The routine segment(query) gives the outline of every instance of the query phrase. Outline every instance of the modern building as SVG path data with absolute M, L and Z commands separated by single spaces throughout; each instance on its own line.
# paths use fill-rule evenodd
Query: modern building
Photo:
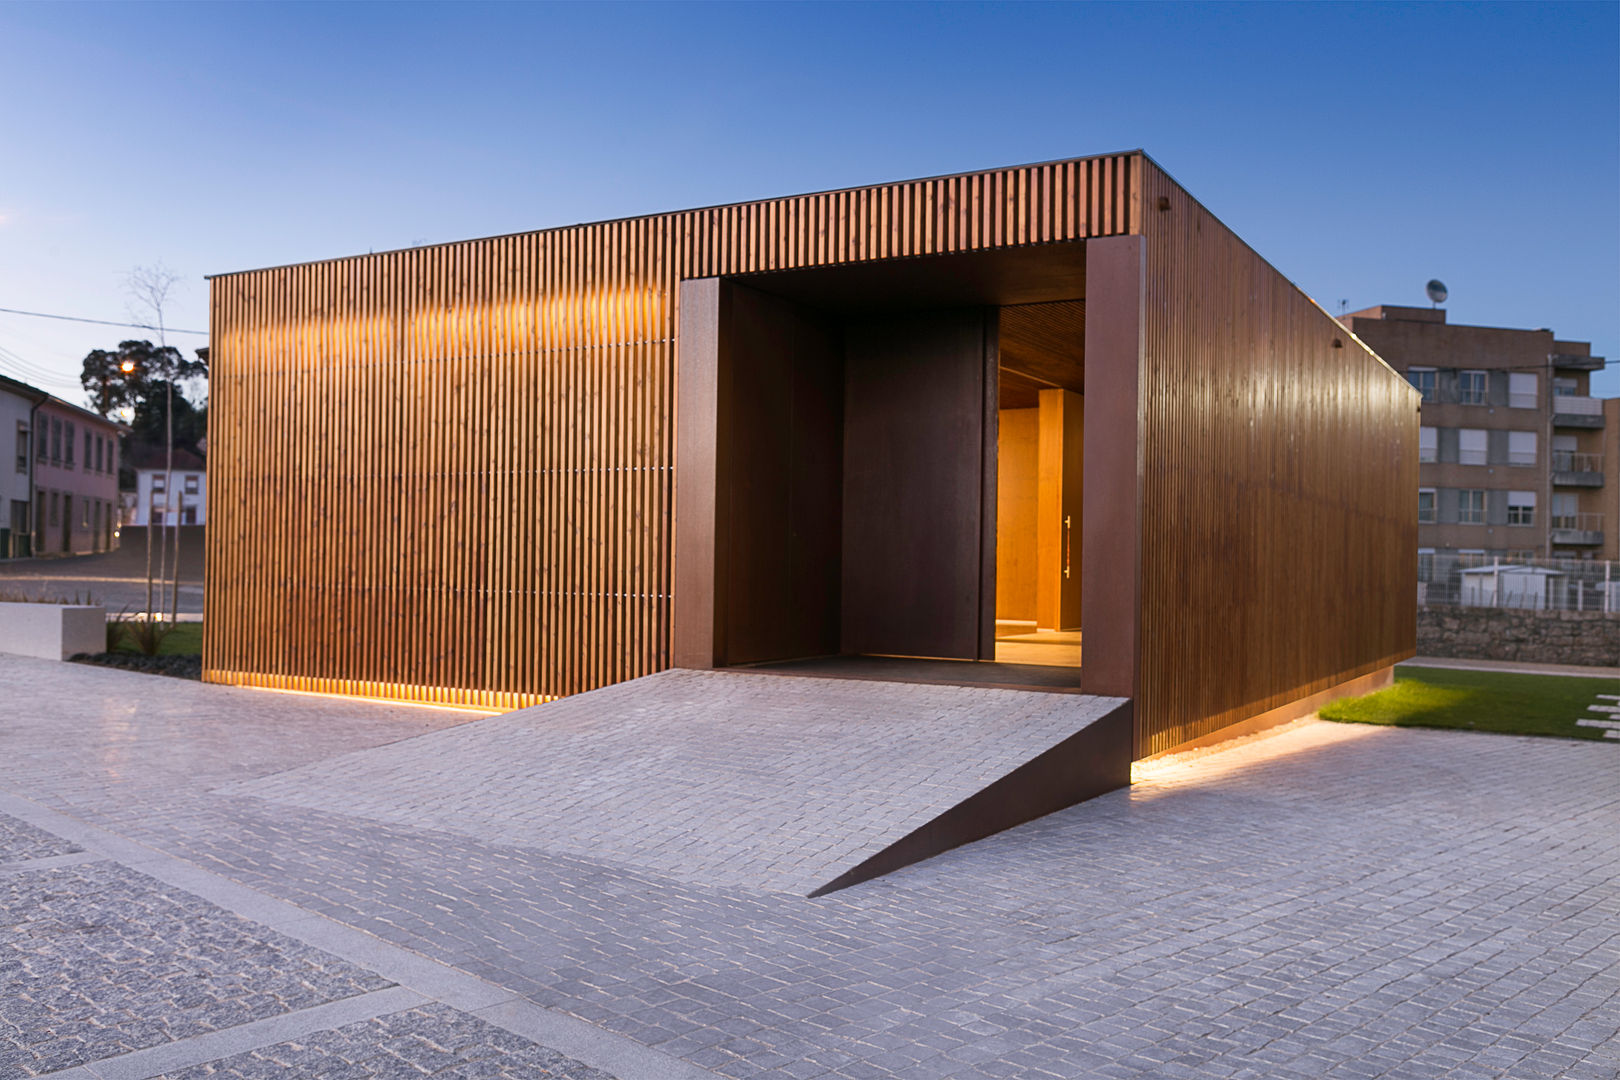
M 15 434 L 15 461 L 6 474 L 5 550 L 12 556 L 85 554 L 109 550 L 116 546 L 119 425 L 26 384 L 0 376 L 0 422 Z
M 1462 567 L 1504 558 L 1595 558 L 1610 550 L 1617 521 L 1603 509 L 1620 483 L 1614 473 L 1620 459 L 1605 449 L 1615 424 L 1589 390 L 1590 373 L 1604 368 L 1604 358 L 1592 356 L 1589 343 L 1558 340 L 1552 331 L 1449 324 L 1444 309 L 1383 306 L 1345 315 L 1344 324 L 1412 382 L 1423 395 L 1417 510 L 1421 581 L 1433 584 Z
M 129 461 L 135 480 L 135 489 L 121 493 L 126 510 L 123 523 L 143 527 L 154 522 L 160 525 L 207 525 L 207 475 L 205 459 L 188 449 L 178 448 L 173 453 L 172 468 L 164 449 L 143 450 Z M 166 491 L 171 474 L 173 478 L 173 492 Z
M 979 686 L 995 679 L 1129 699 L 1112 765 L 1307 710 L 1327 697 L 1379 684 L 1414 647 L 1418 392 L 1254 252 L 1143 153 L 1132 152 L 598 223 L 213 277 L 205 679 L 218 682 L 501 706 L 524 705 L 674 668 L 892 673 Z

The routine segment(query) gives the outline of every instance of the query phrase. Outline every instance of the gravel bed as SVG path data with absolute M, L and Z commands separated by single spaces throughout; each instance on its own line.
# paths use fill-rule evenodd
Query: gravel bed
M 82 653 L 74 655 L 71 660 L 78 663 L 112 667 L 149 674 L 163 675 L 200 681 L 202 676 L 201 656 L 194 655 L 147 656 L 142 654 L 125 652 L 111 653 L 102 652 L 93 654 Z

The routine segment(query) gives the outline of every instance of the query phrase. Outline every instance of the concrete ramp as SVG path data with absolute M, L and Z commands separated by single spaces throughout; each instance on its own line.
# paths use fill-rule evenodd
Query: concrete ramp
M 249 796 L 403 825 L 446 831 L 487 841 L 603 860 L 694 883 L 815 895 L 855 883 L 1129 783 L 1130 707 L 1128 700 L 1079 694 L 719 672 L 668 672 L 223 788 L 221 793 Z

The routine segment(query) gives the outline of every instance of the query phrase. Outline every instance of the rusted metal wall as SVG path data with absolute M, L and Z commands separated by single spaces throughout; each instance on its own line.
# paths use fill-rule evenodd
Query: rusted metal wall
M 212 284 L 211 460 L 204 677 L 214 682 L 508 707 L 590 689 L 669 665 L 675 294 L 679 279 L 1119 235 L 1135 230 L 1141 155 L 1127 154 L 713 208 L 216 277 Z
M 1150 755 L 1407 658 L 1415 652 L 1418 393 L 1148 160 L 1143 163 L 1141 231 L 1146 239 L 1141 389 L 1140 633 L 1137 711 L 1137 757 Z

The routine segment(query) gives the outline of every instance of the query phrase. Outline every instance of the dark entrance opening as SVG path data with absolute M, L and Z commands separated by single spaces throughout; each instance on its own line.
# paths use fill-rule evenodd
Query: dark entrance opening
M 713 364 L 713 665 L 789 663 L 831 675 L 863 668 L 847 658 L 878 657 L 891 678 L 899 660 L 1067 666 L 1069 673 L 982 672 L 997 684 L 1074 688 L 1079 678 L 1080 519 L 1085 259 L 1083 242 L 739 276 L 691 283 L 682 293 L 682 379 L 694 378 L 706 355 Z M 712 306 L 712 342 L 687 325 L 695 308 Z M 944 678 L 935 663 L 915 665 L 928 681 L 975 682 L 964 670 Z M 699 422 L 682 390 L 683 427 Z M 1021 492 L 1008 504 L 997 493 L 1004 482 Z M 683 631 L 678 582 L 677 652 Z

